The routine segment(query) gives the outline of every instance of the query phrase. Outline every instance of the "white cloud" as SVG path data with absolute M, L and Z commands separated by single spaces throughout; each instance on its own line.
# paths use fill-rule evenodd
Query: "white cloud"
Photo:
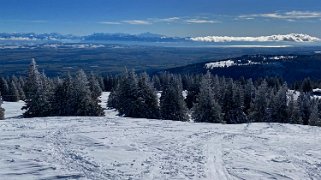
M 283 12 L 283 13 L 278 12 L 270 13 L 256 14 L 242 15 L 237 18 L 241 19 L 245 19 L 262 18 L 277 19 L 292 20 L 313 19 L 317 19 L 321 18 L 321 12 L 302 11 L 291 11 L 287 12 Z
M 242 37 L 222 36 L 214 36 L 198 37 L 192 38 L 190 39 L 194 41 L 207 42 L 231 42 L 235 41 L 240 42 L 271 42 L 275 41 L 276 42 L 280 41 L 299 42 L 312 42 L 321 41 L 321 39 L 316 37 L 313 37 L 309 35 L 305 34 L 300 34 L 290 33 L 292 34 L 280 35 L 263 36 L 253 37 Z
M 200 19 L 188 19 L 184 22 L 194 24 L 208 24 L 219 23 L 219 21 L 214 20 Z
M 153 21 L 160 22 L 173 22 L 181 20 L 181 18 L 179 17 L 170 17 L 168 18 L 156 19 Z
M 144 20 L 126 20 L 122 22 L 133 25 L 146 25 L 153 24 L 151 22 Z
M 112 25 L 116 25 L 123 24 L 121 22 L 109 21 L 101 21 L 103 22 L 99 22 L 99 24 Z

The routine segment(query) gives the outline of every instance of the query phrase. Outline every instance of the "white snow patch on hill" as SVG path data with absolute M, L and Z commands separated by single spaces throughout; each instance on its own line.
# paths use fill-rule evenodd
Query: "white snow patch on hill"
M 106 117 L 58 117 L 19 119 L 10 119 L 0 122 L 0 179 L 140 179 L 260 179 L 321 179 L 321 128 L 297 125 L 260 123 L 231 125 L 181 122 L 117 117 L 113 110 L 106 110 Z M 8 109 L 8 104 L 4 106 L 8 112 L 13 113 L 12 109 Z M 107 99 L 107 92 L 102 97 L 104 103 Z
M 205 66 L 207 69 L 211 69 L 217 67 L 229 67 L 234 65 L 237 63 L 233 63 L 235 62 L 231 60 L 228 60 L 224 61 L 220 61 L 216 62 L 206 63 Z

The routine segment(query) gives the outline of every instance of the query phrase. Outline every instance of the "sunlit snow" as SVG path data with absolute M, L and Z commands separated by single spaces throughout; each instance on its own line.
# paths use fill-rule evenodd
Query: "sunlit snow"
M 18 118 L 11 118 L 21 115 L 20 109 L 23 103 L 4 103 L 9 119 L 0 122 L 0 179 L 140 179 L 217 179 L 221 180 L 228 179 L 321 179 L 321 128 L 308 126 L 272 123 L 259 123 L 232 125 L 180 122 L 161 120 L 138 119 L 121 117 L 116 116 L 117 112 L 113 110 L 105 110 L 107 117 L 57 117 L 22 119 Z M 105 107 L 108 93 L 104 93 L 102 97 L 102 106 Z

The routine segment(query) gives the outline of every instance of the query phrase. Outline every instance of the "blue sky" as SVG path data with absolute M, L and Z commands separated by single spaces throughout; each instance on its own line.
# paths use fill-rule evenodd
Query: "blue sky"
M 95 32 L 118 33 L 128 33 L 135 34 L 145 32 L 157 33 L 172 36 L 189 36 L 193 37 L 197 36 L 214 35 L 220 36 L 224 35 L 229 36 L 255 36 L 276 34 L 297 33 L 304 33 L 321 38 L 321 0 L 0 0 L 0 32 L 34 32 L 39 33 L 52 32 L 56 32 L 65 34 L 69 33 L 79 35 L 89 34 Z

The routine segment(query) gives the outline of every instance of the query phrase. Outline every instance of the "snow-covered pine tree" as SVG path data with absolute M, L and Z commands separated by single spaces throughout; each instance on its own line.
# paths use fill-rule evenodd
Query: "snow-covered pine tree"
M 254 98 L 255 94 L 255 89 L 252 79 L 248 79 L 246 82 L 244 89 L 244 112 L 248 115 L 249 115 L 249 111 L 251 107 L 251 104 Z
M 51 104 L 48 89 L 46 89 L 46 85 L 44 83 L 44 77 L 39 72 L 36 63 L 34 59 L 33 58 L 29 68 L 29 70 L 28 77 L 26 83 L 26 101 L 25 99 L 26 105 L 21 108 L 26 110 L 24 114 L 22 115 L 25 117 L 40 117 L 49 116 L 51 113 Z
M 117 109 L 119 108 L 119 104 L 118 102 L 119 98 L 118 95 L 119 91 L 118 87 L 119 89 L 118 84 L 115 88 L 111 89 L 111 91 L 108 98 L 107 104 L 107 108 L 113 108 Z
M 73 80 L 70 74 L 68 73 L 66 77 L 64 78 L 63 82 L 59 82 L 58 80 L 58 84 L 56 88 L 55 87 L 54 102 L 53 106 L 54 112 L 54 114 L 58 116 L 69 116 L 76 115 L 76 111 L 75 107 L 76 107 L 74 99 L 73 100 L 75 91 L 73 85 Z
M 12 102 L 16 102 L 20 100 L 19 94 L 16 84 L 14 80 L 11 80 L 9 85 L 8 100 L 8 101 Z
M 247 118 L 244 112 L 243 113 L 244 103 L 244 95 L 242 86 L 237 82 L 235 82 L 231 79 L 228 79 L 228 80 L 223 101 L 223 105 L 222 110 L 223 108 L 224 119 L 223 119 L 225 122 L 230 124 L 241 123 L 247 122 Z
M 271 104 L 271 108 L 272 118 L 270 122 L 275 122 L 288 123 L 287 102 L 287 93 L 288 89 L 286 84 L 283 84 L 277 92 L 273 98 L 273 104 Z
M 200 91 L 197 97 L 197 102 L 194 106 L 192 110 L 193 110 L 192 117 L 193 118 L 195 122 L 203 122 L 220 123 L 222 122 L 221 109 L 220 105 L 217 103 L 214 97 L 214 93 L 212 87 L 212 78 L 210 72 L 207 72 L 207 74 L 203 76 L 200 84 L 199 91 Z
M 89 85 L 92 95 L 92 97 L 95 101 L 95 99 L 99 100 L 98 99 L 101 95 L 102 94 L 102 90 L 98 80 L 96 76 L 95 76 L 93 72 L 91 72 L 89 78 Z
M 3 100 L 5 101 L 9 101 L 9 95 L 8 97 L 9 93 L 9 86 L 7 80 L 5 78 L 1 77 L 0 80 L 0 91 L 2 95 Z
M 294 100 L 294 97 L 292 93 L 289 98 L 288 106 L 287 106 L 288 122 L 294 124 L 300 124 L 304 123 L 302 121 L 302 117 L 300 115 L 298 104 L 296 100 Z
M 137 104 L 136 104 L 138 107 L 137 111 L 139 112 L 139 116 L 143 118 L 149 118 L 156 119 L 160 118 L 160 112 L 158 102 L 158 98 L 155 90 L 147 73 L 144 73 L 139 76 L 138 81 Z
M 15 76 L 12 76 L 12 82 L 13 80 L 18 91 L 19 96 L 19 100 L 24 100 L 25 98 L 25 94 L 23 89 L 23 85 L 21 83 L 20 79 Z
M 0 94 L 0 120 L 3 120 L 5 116 L 5 110 L 6 109 L 2 108 L 3 101 L 2 100 L 1 92 Z
M 307 93 L 301 92 L 299 96 L 297 101 L 299 108 L 300 115 L 302 119 L 304 125 L 308 125 L 309 123 L 309 119 L 311 112 L 311 100 L 310 93 Z
M 178 78 L 172 76 L 168 76 L 167 84 L 164 84 L 163 91 L 160 99 L 160 103 L 161 117 L 163 119 L 171 120 L 184 121 L 188 121 L 187 110 L 182 93 L 182 87 L 181 83 Z
M 185 99 L 185 101 L 187 108 L 192 109 L 197 100 L 197 96 L 199 93 L 200 83 L 198 82 L 193 82 L 193 84 L 191 84 L 190 89 L 188 91 L 187 95 Z
M 77 70 L 76 76 L 73 81 L 74 90 L 73 94 L 74 94 L 72 99 L 74 100 L 75 108 L 76 113 L 73 115 L 82 116 L 100 116 L 104 114 L 102 107 L 99 105 L 97 100 L 92 98 L 92 93 L 90 90 L 89 82 L 87 76 L 83 70 L 82 69 L 78 71 Z
M 161 85 L 160 80 L 158 76 L 153 76 L 152 79 L 153 84 L 155 89 L 159 91 L 161 90 Z
M 266 117 L 267 113 L 267 109 L 268 105 L 267 96 L 268 91 L 267 82 L 264 80 L 258 88 L 255 93 L 255 97 L 252 104 L 251 103 L 250 116 L 251 121 L 256 122 L 263 122 Z
M 319 113 L 318 105 L 318 101 L 314 101 L 312 104 L 311 112 L 309 118 L 309 125 L 314 126 L 321 126 L 320 111 Z
M 138 110 L 138 102 L 137 104 L 138 96 L 138 81 L 137 76 L 134 70 L 128 71 L 126 70 L 124 75 L 120 81 L 118 88 L 116 90 L 118 91 L 114 94 L 117 94 L 117 107 L 120 115 L 123 115 L 129 117 L 140 117 L 140 113 Z

